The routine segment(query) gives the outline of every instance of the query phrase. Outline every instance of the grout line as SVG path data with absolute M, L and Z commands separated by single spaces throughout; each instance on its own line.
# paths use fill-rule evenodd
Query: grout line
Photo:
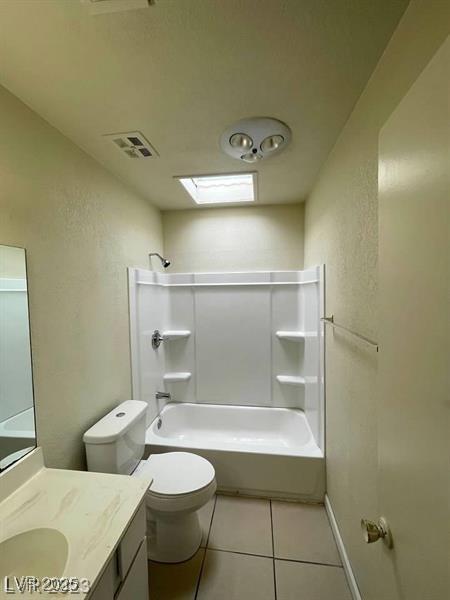
M 303 564 L 309 564 L 319 566 L 329 567 L 336 568 L 343 568 L 342 565 L 328 563 L 324 563 L 315 561 L 311 561 L 295 559 L 281 558 L 275 558 L 275 560 L 280 561 L 287 562 L 291 562 Z
M 208 531 L 208 533 L 205 544 L 205 549 L 208 547 L 209 541 L 210 536 L 215 513 L 217 501 L 217 493 L 215 496 L 213 510 L 212 514 Z
M 270 559 L 274 559 L 274 561 L 292 562 L 302 564 L 309 564 L 319 566 L 331 567 L 336 568 L 343 568 L 342 565 L 326 563 L 320 563 L 322 562 L 304 560 L 287 558 L 283 558 L 275 557 L 268 555 L 261 554 L 257 554 L 246 552 L 209 547 L 208 550 L 226 553 L 230 553 L 235 554 L 246 556 L 251 556 Z
M 197 600 L 200 584 L 203 573 L 204 566 L 206 558 L 207 550 L 214 517 L 217 501 L 217 495 L 215 495 L 214 500 L 214 504 L 210 522 L 208 532 L 206 539 L 204 549 L 203 547 L 204 552 L 198 576 L 195 593 L 194 600 Z
M 273 521 L 272 506 L 272 502 L 273 501 L 269 500 L 270 512 L 271 533 L 272 545 L 272 556 L 273 556 L 272 560 L 273 570 L 274 592 L 274 600 L 277 600 L 277 586 L 276 571 L 275 558 L 274 535 Z
M 264 558 L 271 559 L 274 557 L 270 555 L 258 554 L 247 552 L 233 550 L 229 550 L 211 547 L 207 548 L 212 551 L 215 551 L 219 552 L 237 554 L 247 556 L 252 556 Z

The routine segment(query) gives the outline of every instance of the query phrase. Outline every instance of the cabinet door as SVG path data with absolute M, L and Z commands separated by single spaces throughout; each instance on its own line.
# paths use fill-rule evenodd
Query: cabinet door
M 380 302 L 379 409 L 378 432 L 380 511 L 392 528 L 394 549 L 374 548 L 374 552 L 381 550 L 377 597 L 381 600 L 443 600 L 450 597 L 448 587 L 449 511 L 448 444 L 449 398 L 448 360 L 450 355 L 448 307 L 450 207 L 448 193 L 448 57 L 449 45 L 448 41 L 437 53 L 410 89 L 381 131 L 379 143 L 379 294 Z
M 143 502 L 137 512 L 124 535 L 120 543 L 118 550 L 118 558 L 119 574 L 122 580 L 125 580 L 127 574 L 137 550 L 142 541 L 146 531 L 146 509 L 145 502 Z
M 94 589 L 92 593 L 89 597 L 89 600 L 113 600 L 114 596 L 114 584 L 117 575 L 116 570 L 116 557 L 114 556 L 109 562 L 104 571 L 100 579 Z
M 148 584 L 148 574 L 147 547 L 146 540 L 145 537 L 134 560 L 128 572 L 128 574 L 115 600 L 148 600 L 149 595 Z

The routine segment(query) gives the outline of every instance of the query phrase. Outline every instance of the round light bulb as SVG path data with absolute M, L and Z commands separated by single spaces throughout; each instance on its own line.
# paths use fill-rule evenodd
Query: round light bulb
M 243 133 L 236 133 L 231 136 L 229 141 L 231 146 L 234 148 L 239 149 L 243 151 L 250 150 L 253 145 L 253 141 L 251 137 Z
M 273 135 L 265 138 L 261 144 L 261 150 L 264 152 L 272 152 L 280 148 L 284 141 L 284 137 L 280 135 Z
M 248 163 L 254 163 L 262 159 L 263 158 L 261 154 L 250 152 L 247 153 L 241 156 L 242 160 Z

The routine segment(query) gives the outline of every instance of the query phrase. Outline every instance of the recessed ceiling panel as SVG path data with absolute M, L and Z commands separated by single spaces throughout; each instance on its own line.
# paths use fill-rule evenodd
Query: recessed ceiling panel
M 177 178 L 196 204 L 223 204 L 249 202 L 255 202 L 257 187 L 256 189 L 257 173 L 236 173 L 234 174 L 210 175 L 197 175 L 178 177 Z

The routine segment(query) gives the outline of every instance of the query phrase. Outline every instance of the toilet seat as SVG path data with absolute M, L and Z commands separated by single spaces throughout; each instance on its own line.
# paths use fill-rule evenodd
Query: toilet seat
M 215 494 L 217 487 L 214 467 L 205 459 L 189 452 L 170 452 L 151 455 L 148 459 L 140 462 L 132 475 L 138 477 L 144 475 L 153 479 L 146 494 L 147 528 L 147 551 L 149 559 L 157 562 L 170 563 L 182 562 L 193 556 L 197 551 L 201 543 L 202 535 L 198 512 Z
M 215 482 L 215 470 L 209 461 L 195 454 L 184 452 L 170 452 L 151 455 L 148 459 L 140 462 L 133 474 L 135 476 L 149 475 L 154 479 L 147 493 L 149 497 L 173 499 L 189 496 L 196 496 Z

